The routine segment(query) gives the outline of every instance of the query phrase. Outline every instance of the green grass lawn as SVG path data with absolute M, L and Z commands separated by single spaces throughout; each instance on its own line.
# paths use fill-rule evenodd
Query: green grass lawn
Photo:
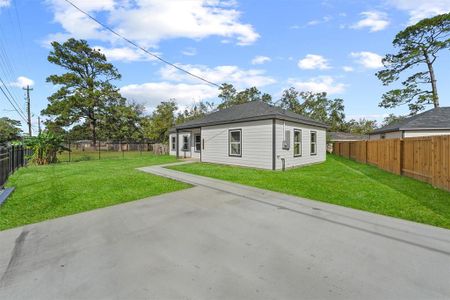
M 302 167 L 281 172 L 202 163 L 175 166 L 170 168 L 176 170 L 225 180 L 270 190 L 358 209 L 446 228 L 450 228 L 450 193 L 445 191 L 434 188 L 430 185 L 410 178 L 395 175 L 381 170 L 375 167 L 359 163 L 335 156 L 329 155 L 325 163 Z
M 13 194 L 0 208 L 0 230 L 81 212 L 178 190 L 189 187 L 189 185 L 135 170 L 138 167 L 174 162 L 175 158 L 167 156 L 156 156 L 147 154 L 142 156 L 138 155 L 124 158 L 87 161 L 71 163 L 62 163 L 45 166 L 32 166 L 18 170 L 9 180 L 7 186 L 16 188 Z

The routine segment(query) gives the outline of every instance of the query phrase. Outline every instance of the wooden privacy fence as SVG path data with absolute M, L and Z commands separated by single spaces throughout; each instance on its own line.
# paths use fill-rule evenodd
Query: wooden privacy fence
M 450 135 L 444 136 L 436 136 L 413 138 L 347 142 L 336 142 L 333 146 L 333 153 L 356 161 L 373 165 L 389 172 L 410 177 L 427 182 L 437 187 L 450 191 Z

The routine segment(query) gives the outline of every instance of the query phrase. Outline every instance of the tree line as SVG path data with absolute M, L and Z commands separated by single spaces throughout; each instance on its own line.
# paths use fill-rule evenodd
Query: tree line
M 72 38 L 63 43 L 54 41 L 47 61 L 62 68 L 65 73 L 48 76 L 47 81 L 58 87 L 57 91 L 48 98 L 49 104 L 41 113 L 48 118 L 45 123 L 47 132 L 70 139 L 88 139 L 95 143 L 98 139 L 119 140 L 149 139 L 156 142 L 168 142 L 168 130 L 177 124 L 201 117 L 208 113 L 251 101 L 263 101 L 323 122 L 330 126 L 330 130 L 362 134 L 369 133 L 379 125 L 373 120 L 361 119 L 345 120 L 344 101 L 339 98 L 332 99 L 325 93 L 316 93 L 299 91 L 292 87 L 283 91 L 282 96 L 274 101 L 271 95 L 264 93 L 253 87 L 238 91 L 232 84 L 224 83 L 219 87 L 218 98 L 222 101 L 217 105 L 204 101 L 194 104 L 180 112 L 175 99 L 170 99 L 159 104 L 151 115 L 145 115 L 143 106 L 125 99 L 113 82 L 121 79 L 121 75 L 115 66 L 108 62 L 106 56 L 96 49 L 91 48 L 86 41 Z M 425 19 L 405 29 L 397 34 L 392 44 L 399 51 L 394 54 L 387 54 L 383 60 L 384 68 L 375 74 L 385 86 L 401 81 L 400 86 L 387 92 L 382 96 L 379 107 L 390 108 L 407 105 L 412 115 L 424 110 L 427 105 L 440 106 L 434 66 L 441 51 L 450 49 L 450 13 Z M 20 122 L 7 118 L 0 118 L 0 143 L 16 139 L 21 136 Z M 390 115 L 383 120 L 382 126 L 402 120 L 405 116 Z M 405 74 L 407 79 L 400 80 Z

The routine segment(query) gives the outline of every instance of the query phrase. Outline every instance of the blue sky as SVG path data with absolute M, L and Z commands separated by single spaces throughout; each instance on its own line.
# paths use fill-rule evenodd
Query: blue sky
M 254 86 L 278 99 L 283 89 L 293 86 L 300 90 L 327 91 L 331 97 L 344 98 L 347 118 L 366 118 L 380 120 L 389 113 L 403 114 L 408 112 L 406 107 L 390 110 L 377 107 L 381 96 L 386 89 L 374 75 L 381 66 L 381 56 L 393 51 L 391 43 L 395 34 L 406 26 L 423 18 L 448 11 L 450 7 L 450 0 L 382 0 L 378 1 L 328 0 L 319 1 L 307 0 L 252 1 L 246 0 L 72 0 L 80 7 L 142 46 L 187 69 L 216 83 L 230 82 L 239 88 Z M 32 84 L 32 109 L 35 124 L 38 113 L 47 106 L 47 99 L 57 88 L 45 82 L 46 76 L 62 71 L 46 61 L 51 40 L 63 41 L 70 37 L 87 39 L 91 46 L 100 48 L 118 68 L 124 78 L 116 83 L 128 99 L 144 104 L 149 112 L 160 102 L 174 97 L 181 108 L 200 100 L 217 101 L 217 88 L 187 76 L 155 60 L 112 35 L 75 10 L 62 0 L 0 0 L 0 75 L 24 110 L 24 92 L 20 86 Z M 442 106 L 450 106 L 450 84 L 449 53 L 439 56 L 436 69 Z M 0 97 L 0 115 L 20 119 L 5 99 Z

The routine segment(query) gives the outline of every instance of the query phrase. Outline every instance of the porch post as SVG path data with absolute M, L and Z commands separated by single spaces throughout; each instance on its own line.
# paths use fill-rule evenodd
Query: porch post
M 179 156 L 179 132 L 177 128 L 176 130 L 176 157 L 178 160 Z

